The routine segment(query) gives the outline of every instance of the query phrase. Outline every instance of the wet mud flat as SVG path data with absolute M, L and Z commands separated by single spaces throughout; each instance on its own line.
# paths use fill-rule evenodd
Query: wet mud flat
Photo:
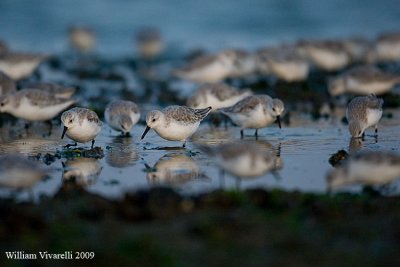
M 241 191 L 215 191 L 198 195 L 184 196 L 169 188 L 161 187 L 129 193 L 119 200 L 110 200 L 88 192 L 74 182 L 65 182 L 53 198 L 43 198 L 38 204 L 7 199 L 0 199 L 0 212 L 2 219 L 0 226 L 0 243 L 2 251 L 22 251 L 27 254 L 42 251 L 53 253 L 63 253 L 67 251 L 86 251 L 96 253 L 93 260 L 73 260 L 75 266 L 87 266 L 93 264 L 127 266 L 309 266 L 340 266 L 354 264 L 358 266 L 396 266 L 400 264 L 398 254 L 400 247 L 400 215 L 399 196 L 383 197 L 371 190 L 365 190 L 360 194 L 314 194 L 276 190 L 252 189 Z M 0 258 L 1 266 L 69 266 L 72 261 L 62 260 L 7 260 L 3 254 Z
M 217 170 L 204 155 L 200 154 L 190 142 L 185 152 L 173 150 L 178 156 L 156 148 L 170 145 L 154 134 L 147 136 L 147 142 L 140 142 L 138 137 L 143 131 L 143 119 L 129 138 L 119 138 L 106 127 L 96 141 L 96 149 L 85 154 L 80 149 L 62 150 L 65 141 L 59 140 L 61 127 L 58 120 L 54 120 L 52 133 L 42 129 L 45 125 L 34 125 L 26 132 L 22 123 L 4 115 L 1 121 L 3 143 L 0 147 L 1 154 L 20 153 L 49 166 L 52 170 L 46 187 L 52 187 L 49 193 L 38 193 L 32 198 L 11 198 L 8 193 L 0 199 L 0 236 L 2 251 L 22 251 L 26 253 L 78 251 L 95 252 L 94 260 L 74 261 L 74 265 L 83 266 L 94 262 L 104 265 L 117 264 L 123 266 L 283 266 L 337 265 L 390 266 L 399 265 L 400 218 L 399 193 L 382 196 L 380 190 L 367 188 L 358 190 L 356 194 L 346 193 L 326 194 L 324 178 L 330 156 L 342 149 L 350 150 L 353 146 L 347 133 L 343 112 L 336 116 L 331 112 L 324 112 L 322 106 L 336 106 L 327 93 L 326 79 L 334 74 L 314 72 L 306 82 L 289 84 L 264 78 L 245 81 L 227 81 L 231 83 L 239 83 L 241 88 L 249 87 L 256 93 L 266 93 L 284 99 L 288 110 L 283 119 L 284 134 L 279 134 L 272 127 L 262 130 L 258 142 L 272 151 L 279 149 L 285 164 L 281 173 L 283 184 L 269 182 L 270 176 L 264 185 L 254 183 L 252 189 L 245 186 L 235 190 L 233 185 L 218 191 Z M 144 115 L 150 109 L 173 104 L 184 104 L 187 85 L 168 76 L 166 71 L 179 64 L 180 59 L 167 59 L 172 63 L 155 62 L 149 67 L 143 67 L 134 60 L 110 60 L 91 58 L 78 60 L 62 57 L 54 57 L 43 64 L 33 77 L 19 83 L 19 88 L 32 81 L 48 81 L 79 86 L 80 105 L 89 107 L 102 116 L 106 104 L 112 99 L 121 98 L 141 103 Z M 213 183 L 204 190 L 188 190 L 173 186 L 161 187 L 148 183 L 144 163 L 155 164 L 176 159 L 180 163 L 183 157 L 189 165 L 196 161 Z M 385 102 L 383 124 L 378 142 L 370 137 L 360 146 L 398 151 L 397 127 L 400 98 L 396 93 L 383 96 Z M 97 179 L 91 184 L 80 184 L 75 180 L 63 179 L 64 168 L 62 162 L 87 159 L 87 164 L 93 166 Z M 215 143 L 238 138 L 238 129 L 230 127 L 226 130 L 204 133 L 199 138 L 208 138 Z M 35 265 L 54 266 L 54 261 L 7 260 L 3 254 L 0 258 L 0 266 L 26 266 Z M 382 67 L 400 70 L 398 63 Z M 66 261 L 56 261 L 57 265 L 71 265 Z M 316 163 L 324 164 L 317 173 Z M 143 188 L 131 182 L 138 179 Z M 316 177 L 306 180 L 313 172 Z M 254 139 L 247 134 L 244 139 Z M 303 172 L 311 164 L 313 168 Z M 195 183 L 192 188 L 201 187 Z

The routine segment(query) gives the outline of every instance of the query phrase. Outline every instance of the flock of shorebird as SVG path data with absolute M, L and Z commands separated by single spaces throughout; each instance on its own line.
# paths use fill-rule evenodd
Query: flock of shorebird
M 243 139 L 245 129 L 254 129 L 257 137 L 258 131 L 276 121 L 281 128 L 280 119 L 285 109 L 284 101 L 264 94 L 254 95 L 250 89 L 239 89 L 223 83 L 226 78 L 244 78 L 254 75 L 271 75 L 286 82 L 297 82 L 306 80 L 311 68 L 317 68 L 329 72 L 337 71 L 355 65 L 328 81 L 328 90 L 331 96 L 347 93 L 362 95 L 352 98 L 347 107 L 346 114 L 352 138 L 363 138 L 368 127 L 374 127 L 376 137 L 378 133 L 378 123 L 382 115 L 383 100 L 376 96 L 390 91 L 400 80 L 400 75 L 384 72 L 373 64 L 388 61 L 400 61 L 400 33 L 383 34 L 374 40 L 355 38 L 339 40 L 300 41 L 296 43 L 264 48 L 252 53 L 241 50 L 225 50 L 219 53 L 197 56 L 185 66 L 174 70 L 173 76 L 200 84 L 197 90 L 187 101 L 187 106 L 169 106 L 161 110 L 154 110 L 147 113 L 146 119 L 147 126 L 141 137 L 142 140 L 151 128 L 165 140 L 183 142 L 183 148 L 188 139 L 195 133 L 203 119 L 211 112 L 224 114 L 240 128 L 240 134 Z M 0 42 L 0 111 L 30 122 L 39 121 L 49 121 L 62 112 L 61 121 L 64 127 L 61 138 L 67 137 L 76 142 L 82 143 L 91 142 L 92 149 L 96 136 L 101 132 L 102 122 L 94 111 L 80 107 L 68 108 L 77 103 L 74 98 L 75 88 L 49 83 L 36 83 L 20 90 L 16 90 L 15 81 L 28 77 L 47 56 L 15 52 L 11 51 L 5 43 Z M 224 170 L 238 177 L 257 176 L 272 170 L 273 166 L 270 154 L 251 142 L 236 141 L 212 147 L 201 144 L 195 144 L 200 149 L 215 159 L 216 163 Z M 383 152 L 363 152 L 352 157 L 342 166 L 328 174 L 329 185 L 335 186 L 348 182 L 385 182 L 400 175 L 400 156 Z M 106 122 L 113 129 L 127 136 L 141 116 L 139 106 L 130 100 L 115 100 L 106 106 L 104 116 Z M 144 58 L 152 59 L 162 52 L 164 46 L 160 34 L 155 29 L 148 29 L 139 33 L 137 37 L 138 50 Z M 82 52 L 90 52 L 95 44 L 95 33 L 88 28 L 76 27 L 70 29 L 70 39 L 73 47 Z

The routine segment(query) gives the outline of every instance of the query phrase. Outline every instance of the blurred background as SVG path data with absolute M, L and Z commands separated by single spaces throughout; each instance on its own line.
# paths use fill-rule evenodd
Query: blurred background
M 123 55 L 134 52 L 134 33 L 143 26 L 153 26 L 160 30 L 169 47 L 186 48 L 204 48 L 210 50 L 217 50 L 227 47 L 252 49 L 265 45 L 292 41 L 306 37 L 327 38 L 354 36 L 374 37 L 379 33 L 386 31 L 397 30 L 400 24 L 400 6 L 398 0 L 377 1 L 373 0 L 355 1 L 344 0 L 326 1 L 302 0 L 297 1 L 281 0 L 254 0 L 250 1 L 212 0 L 197 1 L 193 0 L 182 1 L 174 0 L 167 1 L 159 0 L 150 1 L 144 0 L 129 1 L 125 0 L 73 0 L 65 1 L 43 0 L 26 1 L 0 0 L 0 38 L 8 42 L 14 49 L 21 50 L 58 53 L 67 49 L 67 28 L 72 25 L 83 25 L 91 27 L 96 33 L 97 41 L 96 52 L 113 56 Z

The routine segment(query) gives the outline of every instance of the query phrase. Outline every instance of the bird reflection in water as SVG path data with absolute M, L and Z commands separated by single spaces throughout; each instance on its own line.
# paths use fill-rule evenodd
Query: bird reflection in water
M 210 179 L 201 172 L 199 167 L 195 161 L 190 157 L 184 153 L 168 153 L 160 158 L 152 168 L 146 164 L 147 171 L 147 179 L 150 184 L 155 185 L 165 185 L 176 186 L 180 185 L 196 180 L 209 181 Z
M 329 171 L 326 177 L 328 189 L 329 191 L 351 185 L 367 185 L 371 186 L 376 185 L 385 185 L 389 184 L 400 177 L 400 155 L 391 152 L 377 151 L 370 151 L 364 150 L 350 156 L 345 162 L 338 167 Z
M 33 194 L 31 190 L 38 182 L 42 180 L 47 176 L 47 172 L 36 162 L 28 159 L 24 157 L 17 155 L 9 155 L 0 157 L 0 186 L 5 188 L 10 189 L 12 194 L 17 193 L 24 190 L 29 190 L 29 194 L 32 201 L 33 199 Z
M 97 180 L 103 168 L 99 160 L 94 158 L 73 158 L 75 159 L 70 159 L 63 163 L 64 170 L 63 177 L 65 181 L 69 180 L 73 180 L 77 184 L 82 186 L 86 186 L 94 184 Z
M 107 145 L 110 148 L 106 150 L 105 158 L 107 163 L 111 166 L 117 168 L 121 168 L 131 166 L 135 164 L 133 163 L 139 159 L 138 153 L 136 149 L 137 148 L 133 146 L 133 142 L 132 138 L 126 137 L 118 136 L 112 139 L 114 141 Z
M 365 145 L 368 145 L 363 138 L 356 138 L 352 137 L 350 140 L 349 145 L 349 153 L 352 154 L 353 154 L 361 150 L 367 146 Z M 369 142 L 369 144 L 374 144 L 378 143 L 378 138 L 376 137 L 374 137 L 373 141 Z
M 260 141 L 242 141 L 230 142 L 223 144 L 211 146 L 200 144 L 195 145 L 213 159 L 220 169 L 220 183 L 221 187 L 224 187 L 224 173 L 227 172 L 231 175 L 236 178 L 236 185 L 239 189 L 241 180 L 257 178 L 270 172 L 275 175 L 276 178 L 280 179 L 280 178 L 276 171 L 283 167 L 283 162 L 280 156 L 280 145 L 276 151 L 272 150 L 272 145 L 265 141 L 258 140 Z

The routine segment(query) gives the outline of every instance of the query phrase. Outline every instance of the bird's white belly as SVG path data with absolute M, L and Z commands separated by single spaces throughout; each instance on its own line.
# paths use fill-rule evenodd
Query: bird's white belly
M 382 94 L 390 90 L 393 86 L 393 82 L 389 81 L 371 82 L 366 83 L 362 83 L 357 80 L 350 77 L 347 81 L 347 89 L 351 92 L 365 94 L 365 95 L 370 94 Z
M 375 126 L 373 125 L 379 124 L 378 123 L 382 116 L 382 109 L 367 109 L 367 121 L 368 127 L 371 126 Z
M 341 68 L 347 65 L 349 61 L 349 57 L 344 53 L 340 53 L 340 54 L 322 50 L 320 49 L 311 49 L 310 55 L 315 64 L 327 70 L 336 70 Z
M 66 135 L 71 139 L 77 142 L 84 143 L 85 143 L 94 139 L 97 135 L 100 132 L 101 128 L 99 125 L 85 121 L 84 121 L 81 126 L 82 127 L 78 127 L 68 128 Z
M 200 122 L 198 122 L 191 124 L 186 124 L 186 125 L 173 122 L 172 122 L 167 126 L 169 127 L 160 127 L 154 128 L 158 135 L 167 140 L 172 141 L 183 141 L 195 133 L 199 126 Z
M 294 81 L 303 80 L 307 77 L 309 70 L 308 64 L 306 63 L 294 62 L 275 62 L 269 65 L 274 74 L 278 76 L 280 78 L 286 81 Z
M 9 112 L 16 117 L 30 121 L 44 121 L 52 119 L 56 116 L 63 110 L 72 103 L 66 103 L 58 105 L 48 106 L 43 106 L 41 107 L 36 105 L 32 105 L 29 101 L 24 98 L 22 98 L 21 102 L 18 108 L 10 110 Z

